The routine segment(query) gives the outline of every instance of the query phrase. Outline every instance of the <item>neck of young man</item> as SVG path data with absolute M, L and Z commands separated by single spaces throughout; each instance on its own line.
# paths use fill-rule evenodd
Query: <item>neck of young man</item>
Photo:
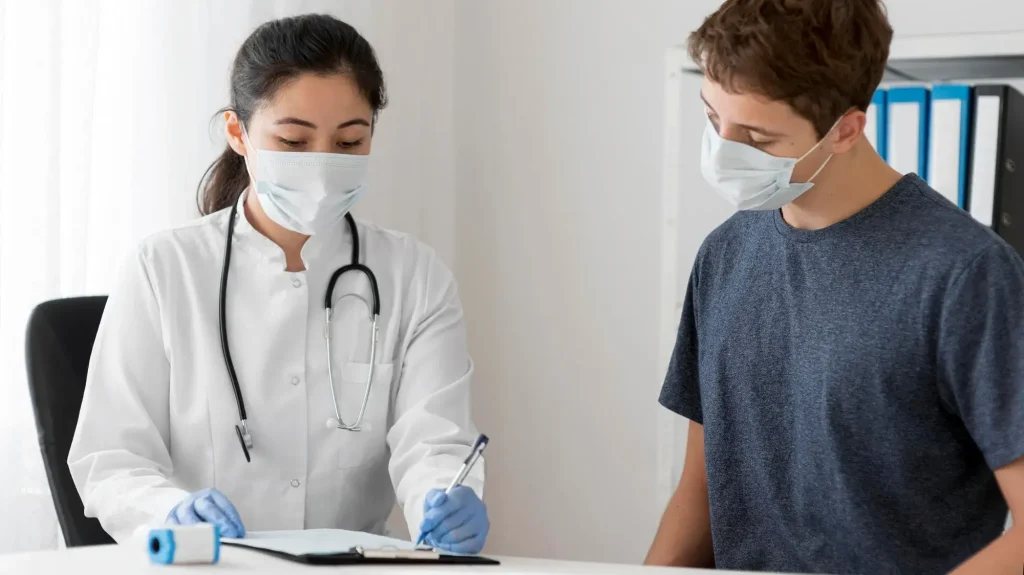
M 804 230 L 820 230 L 849 218 L 875 202 L 899 181 L 902 175 L 890 167 L 877 153 L 866 138 L 862 137 L 847 154 L 835 155 L 814 181 L 814 187 L 780 210 L 786 223 L 794 228 Z
M 309 236 L 287 229 L 273 221 L 262 208 L 256 194 L 250 192 L 245 199 L 244 208 L 245 216 L 255 230 L 269 239 L 283 250 L 286 260 L 286 272 L 297 272 L 306 270 L 301 255 L 301 250 Z

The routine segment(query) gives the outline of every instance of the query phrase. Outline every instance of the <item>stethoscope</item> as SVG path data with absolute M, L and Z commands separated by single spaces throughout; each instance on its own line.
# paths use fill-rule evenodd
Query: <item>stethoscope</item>
M 350 213 L 346 213 L 345 219 L 352 238 L 351 263 L 336 270 L 331 276 L 327 287 L 324 304 L 325 310 L 325 337 L 330 388 L 336 417 L 327 420 L 327 427 L 350 431 L 361 431 L 360 424 L 363 419 L 370 393 L 374 373 L 376 348 L 378 340 L 378 321 L 380 313 L 380 300 L 377 281 L 372 271 L 366 266 L 359 263 L 359 238 L 354 219 Z M 336 395 L 331 357 L 331 339 L 332 297 L 335 285 L 341 276 L 350 271 L 360 272 L 366 276 L 370 284 L 373 301 L 371 309 L 372 313 L 371 340 L 369 367 L 362 403 L 356 420 L 351 424 L 346 424 L 342 418 Z M 247 462 L 251 461 L 249 451 L 253 446 L 252 437 L 247 427 L 247 416 L 240 387 L 229 349 L 226 322 L 226 293 L 232 246 L 233 233 L 238 207 L 238 201 L 232 207 L 227 227 L 226 244 L 223 267 L 220 281 L 219 304 L 219 327 L 221 344 L 224 360 L 233 389 L 238 410 L 240 422 L 234 426 Z

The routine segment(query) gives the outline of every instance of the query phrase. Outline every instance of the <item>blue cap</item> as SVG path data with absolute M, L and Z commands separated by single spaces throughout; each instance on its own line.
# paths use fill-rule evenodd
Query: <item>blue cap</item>
M 221 545 L 220 546 L 221 533 L 219 525 L 213 525 L 214 533 L 213 535 L 214 539 L 214 552 L 212 562 L 213 564 L 217 564 L 219 561 Z
M 147 548 L 150 562 L 156 564 L 173 564 L 176 547 L 173 530 L 165 528 L 163 529 L 152 529 L 149 534 Z

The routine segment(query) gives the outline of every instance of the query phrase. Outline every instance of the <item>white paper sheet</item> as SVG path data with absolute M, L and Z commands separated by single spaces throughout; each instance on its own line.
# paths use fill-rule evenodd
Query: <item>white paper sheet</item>
M 334 554 L 348 551 L 354 547 L 360 547 L 376 549 L 385 547 L 403 550 L 412 550 L 416 548 L 413 542 L 360 532 L 334 529 L 313 529 L 309 530 L 275 531 L 256 531 L 247 533 L 245 538 L 235 539 L 224 538 L 222 542 L 282 552 L 294 555 L 315 554 Z

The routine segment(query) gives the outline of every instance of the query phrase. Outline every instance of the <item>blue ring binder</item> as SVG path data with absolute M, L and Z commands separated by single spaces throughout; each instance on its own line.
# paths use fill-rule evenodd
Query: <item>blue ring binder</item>
M 919 148 L 917 174 L 924 179 L 928 179 L 928 132 L 930 123 L 929 114 L 929 91 L 926 87 L 896 87 L 888 89 L 888 106 L 904 103 L 915 103 L 919 105 L 918 144 Z M 887 129 L 887 137 L 891 138 L 892 132 Z M 892 122 L 892 115 L 888 114 L 888 122 Z M 888 153 L 893 151 L 887 148 Z

